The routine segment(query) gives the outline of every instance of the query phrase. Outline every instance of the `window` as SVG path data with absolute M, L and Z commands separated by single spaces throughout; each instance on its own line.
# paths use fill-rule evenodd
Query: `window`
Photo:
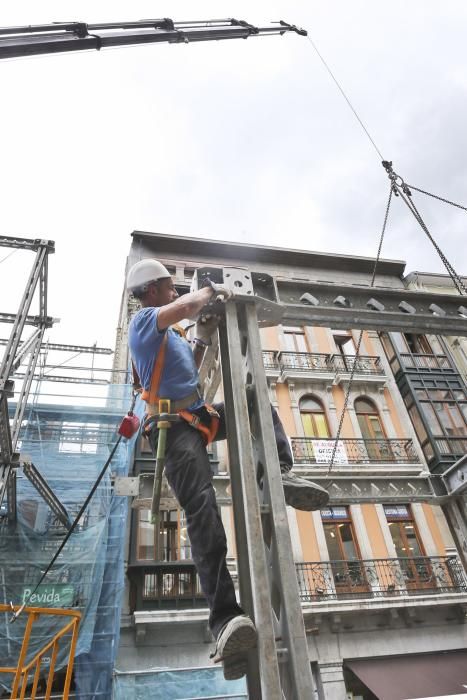
M 405 505 L 397 506 L 384 506 L 384 510 L 401 569 L 408 589 L 413 588 L 424 588 L 432 586 L 432 574 L 429 560 L 425 558 L 425 554 L 416 527 L 410 507 Z
M 344 334 L 335 335 L 333 336 L 336 347 L 339 353 L 343 356 L 356 356 L 356 347 L 351 333 L 343 335 Z
M 284 327 L 284 335 L 285 347 L 286 351 L 291 352 L 308 352 L 308 350 L 305 333 L 303 329 L 298 328 Z
M 386 437 L 385 432 L 379 417 L 378 411 L 373 402 L 363 397 L 356 400 L 354 405 L 360 428 L 364 439 L 385 439 Z
M 333 507 L 321 510 L 324 530 L 336 592 L 341 594 L 368 590 L 368 585 L 354 533 L 350 516 L 346 507 Z
M 151 519 L 151 511 L 147 509 L 139 509 L 137 515 L 138 519 L 136 560 L 145 561 L 175 561 L 191 559 L 191 548 L 186 529 L 185 515 L 182 510 L 161 511 L 160 531 L 158 541 Z
M 300 411 L 305 437 L 323 438 L 330 438 L 330 433 L 324 409 L 320 401 L 312 396 L 308 396 L 301 399 L 300 404 Z
M 364 397 L 360 397 L 355 402 L 354 406 L 362 436 L 365 441 L 365 445 L 369 458 L 374 460 L 383 461 L 386 459 L 391 459 L 390 444 L 387 440 L 385 432 L 376 407 L 373 402 Z
M 433 337 L 431 343 L 427 336 L 423 335 L 411 334 L 407 333 L 403 335 L 410 352 L 414 354 L 442 354 L 441 347 L 438 340 Z
M 342 335 L 343 334 L 333 335 L 334 340 L 340 359 L 339 367 L 345 371 L 352 371 L 354 363 L 356 362 L 355 355 L 356 357 L 356 347 L 350 331 L 348 334 Z

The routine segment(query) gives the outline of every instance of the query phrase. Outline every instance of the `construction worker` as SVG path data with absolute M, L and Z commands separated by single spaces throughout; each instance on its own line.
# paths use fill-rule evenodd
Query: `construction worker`
M 165 475 L 180 505 L 185 513 L 193 560 L 210 610 L 209 625 L 216 642 L 216 656 L 223 661 L 225 679 L 241 678 L 246 672 L 246 653 L 256 645 L 256 628 L 237 603 L 233 583 L 226 564 L 226 537 L 216 502 L 206 444 L 213 440 L 223 440 L 226 436 L 224 405 L 206 406 L 199 387 L 198 368 L 218 322 L 214 317 L 204 323 L 198 321 L 195 327 L 195 341 L 190 344 L 184 337 L 183 331 L 174 325 L 185 319 L 195 319 L 214 296 L 225 301 L 232 295 L 229 290 L 210 281 L 200 290 L 179 297 L 168 270 L 155 259 L 143 259 L 132 266 L 127 277 L 127 290 L 141 302 L 142 307 L 132 318 L 128 334 L 131 357 L 146 400 L 147 425 L 151 426 L 151 416 L 158 413 L 158 398 L 171 399 L 171 413 L 179 413 L 182 417 L 167 432 Z M 328 493 L 318 485 L 297 477 L 290 472 L 293 462 L 290 446 L 277 412 L 272 408 L 275 433 L 286 503 L 301 510 L 316 510 L 328 504 Z M 154 421 L 148 435 L 153 451 L 158 441 Z

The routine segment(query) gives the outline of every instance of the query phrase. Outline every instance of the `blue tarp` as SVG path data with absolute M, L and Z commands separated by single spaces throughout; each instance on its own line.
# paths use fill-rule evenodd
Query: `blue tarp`
M 246 683 L 244 678 L 236 681 L 224 681 L 222 668 L 203 668 L 199 669 L 170 670 L 158 671 L 148 671 L 133 673 L 115 673 L 114 684 L 113 700 L 191 700 L 195 699 L 230 700 L 242 700 L 247 698 Z
M 123 555 L 128 503 L 127 498 L 115 497 L 111 488 L 111 475 L 127 475 L 132 456 L 133 441 L 122 441 L 108 470 L 80 522 L 30 605 L 79 609 L 82 614 L 75 664 L 75 679 L 77 698 L 107 700 L 111 697 L 112 673 L 117 652 L 124 576 Z M 105 409 L 105 423 L 100 423 L 99 411 L 74 408 L 74 415 L 64 419 L 59 408 L 35 406 L 26 411 L 20 452 L 29 456 L 66 508 L 72 520 L 85 500 L 115 443 L 122 413 L 122 401 L 129 404 L 130 386 L 114 385 Z M 57 550 L 66 532 L 32 485 L 19 470 L 17 482 L 17 522 L 11 525 L 3 517 L 0 541 L 0 599 L 2 603 L 23 604 Z M 3 665 L 16 666 L 27 616 L 22 615 L 13 624 L 5 614 L 0 621 L 0 657 Z M 28 659 L 63 625 L 63 620 L 44 616 L 34 624 Z M 64 665 L 66 657 L 64 649 L 58 656 L 57 669 Z M 8 688 L 8 678 L 0 677 L 3 687 Z

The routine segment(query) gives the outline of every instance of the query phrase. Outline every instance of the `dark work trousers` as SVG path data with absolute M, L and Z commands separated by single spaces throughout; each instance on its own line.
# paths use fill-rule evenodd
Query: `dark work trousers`
M 210 610 L 209 625 L 215 639 L 226 623 L 235 616 L 244 613 L 237 602 L 233 583 L 226 564 L 227 545 L 225 532 L 217 505 L 212 482 L 212 471 L 203 438 L 201 433 L 184 421 L 172 425 L 167 434 L 165 469 L 165 475 L 181 507 L 186 513 L 187 530 L 191 545 L 192 557 L 198 573 L 202 590 L 207 600 Z M 279 458 L 282 468 L 288 470 L 292 467 L 293 461 L 289 443 L 277 412 L 271 406 L 275 434 Z M 220 421 L 216 441 L 226 439 L 224 403 L 213 405 L 220 415 Z M 195 412 L 202 417 L 206 410 L 203 408 Z M 151 445 L 155 449 L 156 433 Z

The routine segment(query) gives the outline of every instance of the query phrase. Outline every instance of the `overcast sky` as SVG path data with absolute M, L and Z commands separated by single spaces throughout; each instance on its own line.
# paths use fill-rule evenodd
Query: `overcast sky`
M 159 45 L 4 61 L 0 62 L 1 107 L 0 229 L 2 234 L 49 238 L 57 242 L 49 273 L 49 313 L 62 319 L 48 337 L 57 342 L 113 346 L 131 230 L 138 229 L 181 235 L 359 255 L 375 255 L 388 193 L 388 181 L 378 156 L 305 37 L 288 36 L 188 45 Z M 467 55 L 465 39 L 467 8 L 465 0 L 320 1 L 254 2 L 211 0 L 162 2 L 73 0 L 3 0 L 0 22 L 3 26 L 77 20 L 92 22 L 171 16 L 175 21 L 233 16 L 258 24 L 281 19 L 306 27 L 350 98 L 383 155 L 408 182 L 467 205 L 466 113 L 467 101 Z M 400 201 L 395 202 L 382 255 L 407 261 L 407 270 L 442 271 L 442 265 Z M 419 196 L 416 200 L 439 242 L 459 273 L 467 273 L 466 232 L 467 214 Z M 1 311 L 14 312 L 33 256 L 19 251 L 0 264 Z M 0 261 L 11 251 L 0 248 Z M 11 328 L 0 328 L 3 338 Z

